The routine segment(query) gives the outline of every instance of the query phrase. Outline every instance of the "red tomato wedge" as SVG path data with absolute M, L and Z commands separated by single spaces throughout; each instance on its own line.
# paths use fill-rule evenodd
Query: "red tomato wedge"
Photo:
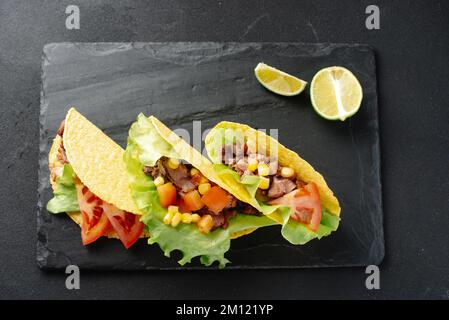
M 104 212 L 112 226 L 117 233 L 122 243 L 125 247 L 127 249 L 133 245 L 139 238 L 144 228 L 144 224 L 139 221 L 139 216 L 119 209 L 116 207 L 108 203 L 104 203 L 103 206 Z
M 203 195 L 201 199 L 203 203 L 207 206 L 209 210 L 217 214 L 223 210 L 232 200 L 232 198 L 227 191 L 218 186 L 213 186 L 210 190 Z
M 116 231 L 122 243 L 127 249 L 135 243 L 142 233 L 144 227 L 143 223 L 139 221 L 139 216 L 123 211 L 108 203 L 103 201 L 91 192 L 87 187 L 80 183 L 76 184 L 78 202 L 83 219 L 82 226 L 82 239 L 84 246 L 95 241 L 100 237 L 108 233 L 112 229 Z
M 315 183 L 312 182 L 299 189 L 297 189 L 277 199 L 270 201 L 269 204 L 282 205 L 290 206 L 293 210 L 292 211 L 291 218 L 305 225 L 313 231 L 317 231 L 321 221 L 322 215 L 322 211 L 320 198 L 318 189 Z
M 108 217 L 105 215 L 102 207 L 103 201 L 92 193 L 87 187 L 80 183 L 76 183 L 77 195 L 78 202 L 82 216 L 81 233 L 83 245 L 87 245 L 95 241 L 107 232 L 111 226 Z
M 175 186 L 170 182 L 169 182 L 157 187 L 157 190 L 160 202 L 162 207 L 166 208 L 171 205 L 175 205 L 177 200 L 177 192 Z

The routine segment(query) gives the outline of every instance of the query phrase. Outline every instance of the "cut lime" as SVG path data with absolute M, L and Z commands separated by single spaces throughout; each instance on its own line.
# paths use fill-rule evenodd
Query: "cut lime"
M 287 96 L 292 96 L 297 95 L 303 91 L 307 84 L 308 83 L 304 81 L 286 73 L 275 68 L 269 66 L 263 63 L 259 63 L 256 67 L 254 71 L 257 79 L 264 87 L 273 92 L 280 95 Z
M 321 70 L 313 77 L 310 88 L 311 102 L 316 112 L 321 116 L 330 120 L 344 120 L 353 115 L 359 110 L 363 96 L 362 88 L 359 82 L 352 72 L 343 67 L 333 66 Z

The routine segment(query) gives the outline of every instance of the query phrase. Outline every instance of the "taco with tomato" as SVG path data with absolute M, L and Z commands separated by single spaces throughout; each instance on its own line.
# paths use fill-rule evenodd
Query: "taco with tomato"
M 145 237 L 144 225 L 140 220 L 141 212 L 132 199 L 123 158 L 124 150 L 98 128 L 73 108 L 70 108 L 54 139 L 49 155 L 50 180 L 53 190 L 54 196 L 47 204 L 47 210 L 53 214 L 66 212 L 72 220 L 81 227 L 81 238 L 84 245 L 90 244 L 103 236 L 120 239 L 125 248 L 129 248 L 141 237 Z
M 141 113 L 130 129 L 124 158 L 128 173 L 131 192 L 139 211 L 143 214 L 141 220 L 151 236 L 148 240 L 148 244 L 158 244 L 167 257 L 174 251 L 180 251 L 183 257 L 177 262 L 182 265 L 190 262 L 194 257 L 199 257 L 201 263 L 208 266 L 218 261 L 219 267 L 223 267 L 230 261 L 224 256 L 230 247 L 232 239 L 248 234 L 259 228 L 279 224 L 256 210 L 252 206 L 235 195 L 235 190 L 222 180 L 216 172 L 212 163 L 193 147 L 153 116 L 147 117 Z
M 320 173 L 316 172 L 313 167 L 295 152 L 290 150 L 268 135 L 261 131 L 242 124 L 224 121 L 217 124 L 206 136 L 205 145 L 209 157 L 214 164 L 213 169 L 215 175 L 225 184 L 225 188 L 241 202 L 248 204 L 254 211 L 279 223 L 282 227 L 281 232 L 284 238 L 294 245 L 304 244 L 313 239 L 327 236 L 338 228 L 341 208 L 338 201 Z

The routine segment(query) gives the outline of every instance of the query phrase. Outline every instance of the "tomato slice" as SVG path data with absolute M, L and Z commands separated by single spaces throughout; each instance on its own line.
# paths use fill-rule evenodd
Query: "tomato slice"
M 305 225 L 313 231 L 317 231 L 321 221 L 322 213 L 321 202 L 318 189 L 315 183 L 311 182 L 299 189 L 297 189 L 277 199 L 270 201 L 269 204 L 284 205 L 289 206 L 293 209 L 292 211 L 291 218 Z
M 79 182 L 76 185 L 78 202 L 83 219 L 82 226 L 82 239 L 84 246 L 95 241 L 100 237 L 111 231 L 111 226 L 115 230 L 126 249 L 133 245 L 138 239 L 142 233 L 144 227 L 143 223 L 139 221 L 139 216 L 133 214 L 119 209 L 111 204 L 103 201 L 95 195 L 85 186 Z
M 108 217 L 104 214 L 103 205 L 103 201 L 92 193 L 87 187 L 80 183 L 76 183 L 77 196 L 78 202 L 82 216 L 81 232 L 82 242 L 85 246 L 95 241 L 107 232 L 111 226 Z
M 108 218 L 114 229 L 117 233 L 122 243 L 125 247 L 127 249 L 133 245 L 139 238 L 144 228 L 144 224 L 139 221 L 139 216 L 119 209 L 116 207 L 108 203 L 103 204 L 104 213 Z

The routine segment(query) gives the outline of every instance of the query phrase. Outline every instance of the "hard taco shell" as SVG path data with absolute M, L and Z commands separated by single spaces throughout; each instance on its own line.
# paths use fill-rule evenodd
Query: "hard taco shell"
M 277 157 L 280 165 L 291 167 L 295 172 L 296 176 L 306 183 L 313 182 L 317 185 L 319 191 L 322 204 L 330 213 L 336 216 L 340 216 L 341 209 L 338 201 L 320 173 L 314 170 L 312 166 L 295 152 L 290 150 L 268 135 L 247 125 L 231 122 L 224 121 L 217 124 L 209 133 L 206 138 L 205 143 L 208 154 L 213 159 L 217 155 L 212 142 L 214 136 L 217 130 L 225 129 L 230 129 L 241 133 L 246 139 L 249 146 L 253 150 L 269 156 L 277 150 Z M 236 183 L 232 178 L 226 181 L 231 193 L 241 200 L 253 205 L 258 205 L 241 184 Z
M 59 161 L 57 155 L 62 138 L 67 158 L 75 173 L 80 180 L 85 185 L 96 195 L 103 200 L 123 210 L 140 215 L 142 214 L 133 201 L 129 187 L 128 182 L 125 165 L 123 160 L 124 150 L 103 132 L 73 108 L 71 108 L 66 115 L 63 137 L 57 135 L 53 142 L 49 155 L 49 166 L 51 173 L 53 168 L 61 167 L 61 171 L 64 164 Z M 80 212 L 71 212 L 67 214 L 79 225 L 81 225 L 82 219 Z M 52 187 L 55 188 L 55 177 L 51 174 L 50 179 Z M 111 232 L 108 237 L 119 238 L 115 232 Z

